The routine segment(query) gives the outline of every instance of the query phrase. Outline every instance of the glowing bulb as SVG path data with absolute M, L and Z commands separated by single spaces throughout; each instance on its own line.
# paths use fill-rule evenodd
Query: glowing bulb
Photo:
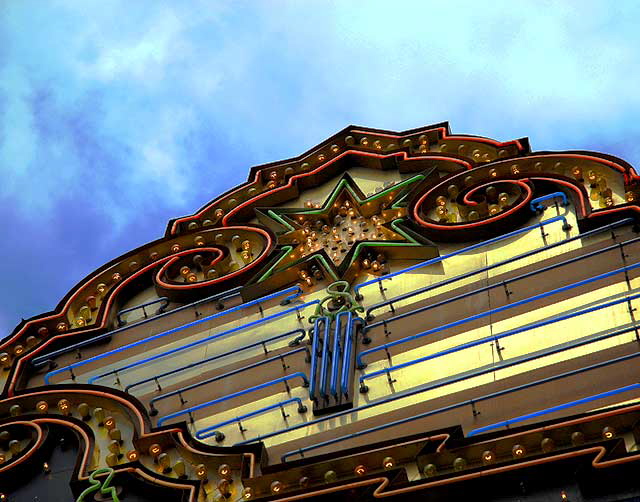
M 495 460 L 495 454 L 490 450 L 488 450 L 482 453 L 482 461 L 484 465 L 488 465 L 493 463 Z
M 271 492 L 275 494 L 279 493 L 284 489 L 284 485 L 279 481 L 276 480 L 271 483 L 270 488 Z
M 359 476 L 363 476 L 365 475 L 367 471 L 365 466 L 363 465 L 358 465 L 354 470 L 355 475 Z
M 204 464 L 200 464 L 196 466 L 195 471 L 197 477 L 201 480 L 206 480 L 207 478 L 207 470 Z
M 526 451 L 524 447 L 524 446 L 517 444 L 513 446 L 512 450 L 512 454 L 514 458 L 520 458 L 526 455 Z
M 615 430 L 613 427 L 607 426 L 602 431 L 602 437 L 605 439 L 612 439 L 615 435 Z
M 47 402 L 45 401 L 39 401 L 36 405 L 36 410 L 40 413 L 47 413 L 49 407 Z
M 108 430 L 114 429 L 116 426 L 116 422 L 114 418 L 110 416 L 104 419 L 104 427 Z
M 383 468 L 388 469 L 389 469 L 393 468 L 395 464 L 395 460 L 392 457 L 388 456 L 383 459 Z
M 126 455 L 128 460 L 128 461 L 132 462 L 137 461 L 139 456 L 137 451 L 135 450 L 129 450 Z
M 230 466 L 227 464 L 221 464 L 218 468 L 218 472 L 219 476 L 226 479 L 230 479 L 231 477 L 231 471 L 232 473 Z
M 59 411 L 65 416 L 70 414 L 70 411 L 71 407 L 70 402 L 66 399 L 62 399 L 58 402 L 57 406 Z
M 160 445 L 156 443 L 154 443 L 149 447 L 148 451 L 151 456 L 156 460 L 157 460 L 158 456 L 162 453 L 162 449 Z

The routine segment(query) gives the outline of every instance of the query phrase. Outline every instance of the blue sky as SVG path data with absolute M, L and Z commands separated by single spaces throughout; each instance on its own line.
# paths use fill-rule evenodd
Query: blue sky
M 246 179 L 249 166 L 297 155 L 350 123 L 399 130 L 449 120 L 454 131 L 507 140 L 528 135 L 536 150 L 587 149 L 606 151 L 640 166 L 640 2 L 538 1 L 448 2 L 357 2 L 212 1 L 0 0 L 0 208 L 4 228 L 0 254 L 0 338 L 20 320 L 50 309 L 80 279 L 105 262 L 134 247 L 161 236 L 169 218 L 190 213 L 221 192 Z

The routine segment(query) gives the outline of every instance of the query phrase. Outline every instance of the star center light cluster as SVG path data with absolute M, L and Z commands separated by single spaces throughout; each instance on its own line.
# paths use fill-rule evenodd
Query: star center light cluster
M 362 241 L 386 241 L 402 239 L 398 234 L 384 225 L 396 218 L 402 218 L 405 214 L 405 209 L 387 210 L 379 210 L 373 209 L 374 214 L 364 214 L 360 205 L 344 193 L 332 206 L 329 211 L 316 214 L 298 215 L 297 220 L 301 227 L 291 235 L 291 243 L 296 246 L 293 252 L 293 258 L 303 257 L 324 249 L 326 253 L 336 266 L 340 265 L 353 246 Z M 371 266 L 375 272 L 380 268 L 381 263 L 377 258 L 364 263 L 365 267 Z M 307 201 L 305 207 L 314 207 L 313 202 Z

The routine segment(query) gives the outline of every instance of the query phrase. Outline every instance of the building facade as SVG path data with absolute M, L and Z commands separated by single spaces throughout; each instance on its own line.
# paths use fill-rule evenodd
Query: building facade
M 223 194 L 192 215 L 170 221 L 164 237 L 114 259 L 79 282 L 53 310 L 23 322 L 0 343 L 0 501 L 67 500 L 179 501 L 250 500 L 460 500 L 593 501 L 640 500 L 638 436 L 640 413 L 640 335 L 635 311 L 640 299 L 640 239 L 637 224 L 640 177 L 630 164 L 609 155 L 584 151 L 532 152 L 527 139 L 500 142 L 481 137 L 453 135 L 445 123 L 400 133 L 350 126 L 298 157 L 251 168 L 247 182 Z

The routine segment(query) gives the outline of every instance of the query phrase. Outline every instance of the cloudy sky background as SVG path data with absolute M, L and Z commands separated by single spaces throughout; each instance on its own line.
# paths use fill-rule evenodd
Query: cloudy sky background
M 399 131 L 449 119 L 454 132 L 476 134 L 506 140 L 528 135 L 535 150 L 590 149 L 618 155 L 640 168 L 640 1 L 594 2 L 495 1 L 479 10 L 479 2 L 431 1 L 402 2 L 234 1 L 0 0 L 0 211 L 3 226 L 0 253 L 0 338 L 20 320 L 50 309 L 80 279 L 110 259 L 163 234 L 168 218 L 189 214 L 221 192 L 245 180 L 250 166 L 297 155 L 350 123 Z

